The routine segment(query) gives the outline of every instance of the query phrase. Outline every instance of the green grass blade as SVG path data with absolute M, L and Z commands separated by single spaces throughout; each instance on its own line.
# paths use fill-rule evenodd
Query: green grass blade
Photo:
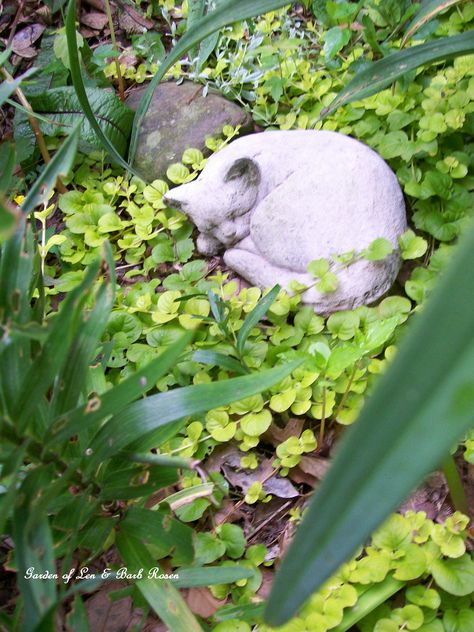
M 259 373 L 208 384 L 195 385 L 179 388 L 151 396 L 130 405 L 106 423 L 99 431 L 91 443 L 91 448 L 93 452 L 92 463 L 96 464 L 120 451 L 134 441 L 160 428 L 163 430 L 163 440 L 177 432 L 184 422 L 176 423 L 190 415 L 195 415 L 245 398 L 260 392 L 279 382 L 292 372 L 301 362 L 297 361 Z
M 357 601 L 357 607 L 346 609 L 342 622 L 330 632 L 346 632 L 354 626 L 363 618 L 405 586 L 405 582 L 399 581 L 390 576 L 382 582 L 373 585 L 360 596 Z
M 89 266 L 80 285 L 71 292 L 62 303 L 60 311 L 55 317 L 41 352 L 31 364 L 24 378 L 18 399 L 15 403 L 13 418 L 20 428 L 27 423 L 36 407 L 53 384 L 55 379 L 60 374 L 64 364 L 70 356 L 70 350 L 76 331 L 82 308 L 88 296 L 88 292 L 98 272 L 100 262 L 98 261 Z
M 20 469 L 23 463 L 23 459 L 26 451 L 27 445 L 25 444 L 16 449 L 15 454 L 11 456 L 12 461 L 11 465 L 10 480 L 7 490 L 0 498 L 0 534 L 5 534 L 5 525 L 10 516 L 10 513 L 13 508 L 17 494 L 17 486 L 19 481 Z M 3 468 L 1 472 L 2 478 L 5 473 L 5 462 L 2 463 Z
M 0 309 L 3 321 L 15 320 L 16 324 L 24 324 L 31 321 L 30 289 L 34 260 L 34 245 L 32 232 L 30 229 L 26 230 L 24 220 L 16 233 L 3 245 L 0 251 Z
M 180 578 L 173 581 L 173 586 L 181 588 L 186 588 L 231 583 L 252 577 L 253 573 L 252 569 L 236 566 L 216 566 L 200 567 L 180 568 L 178 572 Z
M 76 11 L 76 0 L 69 0 L 65 24 L 69 57 L 72 82 L 85 116 L 107 153 L 121 166 L 126 170 L 139 177 L 140 177 L 122 157 L 104 133 L 97 122 L 86 92 L 82 76 L 77 45 L 75 21 Z
M 406 29 L 404 36 L 401 43 L 402 48 L 410 38 L 429 21 L 450 7 L 463 1 L 464 0 L 430 0 L 424 3 L 419 11 L 415 16 Z
M 437 61 L 446 60 L 461 55 L 465 55 L 474 52 L 474 33 L 472 30 L 458 35 L 441 38 L 391 54 L 384 58 L 373 63 L 357 74 L 338 95 L 325 110 L 321 111 L 321 119 L 334 112 L 338 108 L 349 103 L 372 95 L 388 86 L 394 81 L 419 66 L 433 63 Z
M 129 152 L 129 161 L 132 165 L 136 152 L 139 128 L 150 104 L 155 89 L 166 73 L 183 55 L 207 37 L 227 25 L 275 10 L 289 4 L 288 0 L 229 0 L 197 22 L 185 34 L 162 63 L 157 73 L 152 79 L 137 108 L 132 130 Z
M 242 355 L 246 341 L 251 331 L 264 316 L 275 300 L 280 290 L 280 285 L 276 285 L 262 298 L 261 298 L 257 304 L 245 319 L 243 324 L 238 333 L 237 340 L 237 349 L 240 355 Z
M 16 162 L 16 149 L 14 144 L 7 142 L 5 142 L 0 145 L 0 194 L 5 194 L 8 190 Z
M 331 468 L 311 504 L 278 573 L 266 612 L 267 622 L 279 626 L 293 615 L 306 598 L 337 570 L 370 535 L 389 513 L 395 510 L 417 484 L 443 461 L 450 448 L 474 424 L 474 276 L 470 273 L 474 267 L 474 228 L 470 228 L 436 290 L 421 314 L 416 317 L 392 365 L 365 406 L 357 422 L 346 435 Z
M 158 379 L 176 363 L 179 357 L 191 339 L 192 334 L 187 332 L 180 339 L 158 357 L 143 368 L 97 398 L 92 406 L 89 402 L 61 416 L 51 427 L 51 433 L 46 441 L 46 446 L 51 442 L 62 441 L 76 434 L 98 425 L 101 420 L 120 411 L 126 406 L 153 387 Z
M 21 218 L 21 214 L 16 207 L 11 203 L 0 192 L 0 244 L 10 237 L 14 232 Z
M 113 305 L 113 291 L 111 285 L 104 282 L 98 290 L 93 308 L 84 312 L 79 321 L 77 329 L 69 354 L 74 361 L 66 362 L 56 381 L 50 408 L 51 418 L 53 419 L 58 415 L 72 408 L 77 405 L 80 395 L 84 392 L 87 381 L 87 372 L 100 344 L 100 340 Z
M 12 51 L 11 47 L 8 48 L 0 53 L 0 68 L 7 62 L 10 55 L 11 55 Z
M 35 181 L 21 207 L 23 212 L 26 214 L 30 213 L 34 208 L 42 202 L 48 199 L 49 194 L 55 185 L 57 178 L 61 176 L 66 176 L 72 167 L 77 149 L 79 137 L 79 129 L 77 126 L 62 144 L 52 159 L 45 167 L 37 180 Z
M 32 632 L 38 623 L 56 601 L 56 582 L 52 580 L 48 581 L 36 580 L 27 578 L 27 569 L 34 568 L 36 573 L 54 572 L 55 566 L 53 547 L 53 541 L 47 515 L 43 515 L 39 523 L 31 531 L 27 527 L 29 513 L 40 491 L 48 486 L 51 479 L 50 474 L 46 468 L 36 468 L 23 482 L 18 495 L 18 502 L 12 520 L 12 535 L 15 545 L 15 556 L 17 567 L 17 582 L 23 598 L 24 604 L 23 620 L 21 629 L 25 632 Z
M 31 228 L 25 231 L 25 222 L 21 220 L 19 229 L 2 247 L 0 253 L 0 312 L 2 316 L 2 323 L 5 327 L 4 332 L 7 333 L 11 322 L 21 325 L 29 323 L 33 318 L 31 303 L 31 281 L 33 273 L 35 254 L 35 244 Z M 8 345 L 8 335 L 3 334 L 3 344 L 0 350 L 0 404 L 4 414 L 10 413 L 18 398 L 24 376 L 30 365 L 30 341 L 26 339 L 20 339 Z
M 233 372 L 240 376 L 248 373 L 248 370 L 245 369 L 239 361 L 232 357 L 222 353 L 215 352 L 208 350 L 198 350 L 193 355 L 193 361 L 205 364 L 214 365 Z
M 0 107 L 20 85 L 24 79 L 37 71 L 35 68 L 31 68 L 18 77 L 12 80 L 4 80 L 0 85 Z
M 158 566 L 146 547 L 140 540 L 128 534 L 118 533 L 116 540 L 116 544 L 121 557 L 130 572 L 136 572 L 142 569 L 144 578 L 136 581 L 136 586 L 156 613 L 167 627 L 174 632 L 203 632 L 201 627 L 176 588 L 175 588 L 170 580 L 149 579 L 147 573 Z

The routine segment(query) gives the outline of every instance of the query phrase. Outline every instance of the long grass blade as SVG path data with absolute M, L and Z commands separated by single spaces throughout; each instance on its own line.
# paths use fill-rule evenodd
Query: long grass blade
M 331 103 L 326 109 L 321 112 L 321 118 L 326 117 L 340 107 L 354 101 L 370 96 L 387 87 L 394 81 L 417 67 L 443 60 L 447 60 L 457 56 L 469 54 L 474 52 L 474 31 L 468 31 L 458 35 L 441 38 L 391 54 L 384 58 L 373 63 L 357 74 L 353 78 Z
M 238 333 L 237 340 L 237 349 L 240 355 L 243 353 L 246 341 L 251 331 L 264 316 L 273 303 L 280 290 L 280 285 L 275 285 L 257 304 L 245 319 L 243 324 Z
M 67 42 L 70 64 L 72 82 L 79 100 L 83 109 L 83 112 L 92 128 L 106 151 L 116 162 L 126 170 L 139 177 L 141 177 L 122 157 L 104 133 L 97 122 L 86 92 L 82 76 L 77 44 L 75 25 L 76 7 L 76 0 L 69 0 L 65 24 Z
M 134 441 L 160 428 L 163 430 L 163 440 L 177 432 L 184 422 L 176 423 L 190 415 L 195 415 L 226 404 L 243 399 L 260 392 L 279 382 L 292 372 L 302 362 L 297 361 L 259 373 L 213 383 L 188 386 L 157 394 L 131 404 L 107 422 L 99 431 L 91 443 L 92 456 L 90 464 L 96 464 L 120 451 Z
M 277 575 L 266 612 L 266 620 L 273 625 L 280 625 L 293 615 L 306 598 L 337 570 L 370 535 L 389 513 L 395 510 L 417 484 L 443 461 L 450 448 L 474 424 L 474 276 L 470 273 L 474 266 L 474 228 L 470 229 L 422 314 L 416 317 L 389 371 L 383 376 L 356 423 L 343 440 L 333 465 L 311 504 Z M 412 454 L 416 445 L 416 459 Z
M 424 3 L 419 11 L 415 16 L 408 26 L 401 42 L 401 47 L 403 47 L 410 38 L 429 21 L 447 9 L 456 4 L 458 4 L 465 0 L 432 0 Z
M 67 439 L 73 435 L 82 432 L 99 424 L 100 421 L 106 417 L 117 413 L 154 386 L 159 378 L 174 365 L 186 346 L 191 340 L 192 334 L 188 332 L 157 358 L 113 388 L 107 391 L 94 401 L 79 407 L 63 415 L 52 425 L 51 432 L 47 439 L 46 443 L 60 441 Z
M 152 579 L 147 576 L 156 568 L 156 573 L 159 574 L 157 564 L 143 543 L 129 534 L 123 534 L 119 533 L 116 540 L 117 547 L 121 557 L 131 572 L 138 572 L 143 568 L 143 578 L 136 581 L 136 586 L 149 604 L 167 627 L 174 632 L 203 632 L 201 627 L 178 591 L 169 580 Z

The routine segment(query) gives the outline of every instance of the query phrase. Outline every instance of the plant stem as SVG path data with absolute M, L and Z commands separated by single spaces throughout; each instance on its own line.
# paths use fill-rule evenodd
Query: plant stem
M 323 446 L 325 430 L 326 414 L 326 387 L 324 386 L 322 390 L 322 417 L 320 425 L 319 438 L 319 450 Z
M 115 50 L 118 54 L 119 52 L 116 41 L 115 33 L 112 16 L 109 0 L 105 0 L 105 8 L 110 30 L 112 43 Z M 120 64 L 118 57 L 115 58 L 115 63 L 118 81 L 119 97 L 121 101 L 124 101 L 125 97 L 124 81 L 121 73 Z
M 456 510 L 461 512 L 466 515 L 469 515 L 468 504 L 463 485 L 453 456 L 449 455 L 445 460 L 443 464 L 443 471 L 448 485 L 450 497 L 454 507 Z
M 33 110 L 20 87 L 15 89 L 15 93 L 18 99 L 27 112 L 28 119 L 33 132 L 41 154 L 46 165 L 50 162 L 51 158 L 45 142 L 44 138 L 34 114 Z M 56 184 L 58 191 L 64 194 L 67 190 L 58 176 Z M 2 73 L 8 81 L 13 81 L 13 78 L 5 68 L 1 68 Z

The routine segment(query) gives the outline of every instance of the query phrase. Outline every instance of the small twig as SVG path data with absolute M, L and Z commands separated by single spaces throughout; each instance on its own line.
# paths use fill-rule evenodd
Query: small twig
M 45 164 L 49 164 L 51 157 L 47 148 L 44 138 L 34 114 L 33 110 L 29 102 L 20 87 L 15 89 L 15 93 L 18 99 L 27 112 L 28 119 L 35 136 L 36 141 Z M 56 184 L 57 188 L 60 193 L 65 193 L 67 190 L 58 176 Z M 13 78 L 5 68 L 1 68 L 2 73 L 8 81 L 13 81 Z
M 7 50 L 10 47 L 14 37 L 18 23 L 24 7 L 25 0 L 20 0 L 18 4 L 18 8 L 13 21 L 10 30 L 10 34 L 6 46 Z
M 112 44 L 118 56 L 119 51 L 116 40 L 115 32 L 110 4 L 109 0 L 105 0 L 105 7 L 106 13 L 108 20 Z M 115 63 L 116 69 L 118 82 L 119 96 L 120 100 L 123 102 L 125 98 L 125 94 L 124 81 L 121 73 L 119 57 L 115 57 Z
M 357 362 L 353 367 L 347 386 L 338 406 L 334 414 L 333 415 L 333 419 L 336 420 L 338 415 L 341 411 L 346 401 L 350 391 L 350 388 L 353 382 L 357 368 Z
M 291 505 L 293 501 L 288 501 L 280 507 L 275 511 L 266 519 L 259 524 L 247 537 L 248 543 L 252 539 L 270 522 L 280 513 Z

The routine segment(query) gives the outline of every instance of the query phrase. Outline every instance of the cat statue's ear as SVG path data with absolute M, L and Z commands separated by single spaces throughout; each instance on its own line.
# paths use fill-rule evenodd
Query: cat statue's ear
M 253 160 L 249 158 L 240 158 L 235 160 L 226 173 L 224 177 L 224 183 L 235 180 L 243 180 L 248 185 L 256 186 L 260 183 L 261 177 L 260 170 L 257 163 Z

